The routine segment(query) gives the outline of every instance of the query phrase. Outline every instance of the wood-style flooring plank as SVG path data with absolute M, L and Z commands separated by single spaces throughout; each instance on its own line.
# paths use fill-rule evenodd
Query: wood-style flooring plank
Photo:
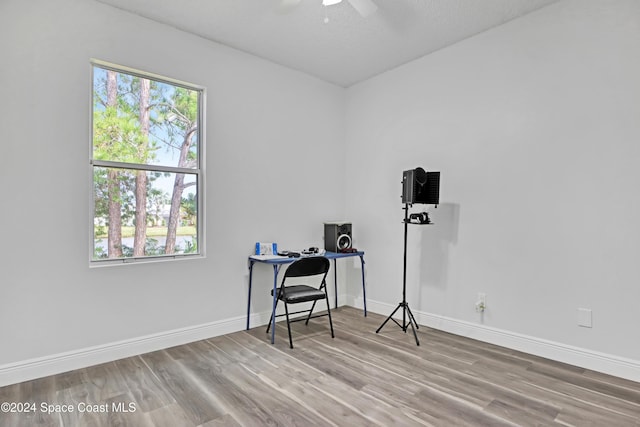
M 150 412 L 155 410 L 175 403 L 175 399 L 170 394 L 163 386 L 160 379 L 154 373 L 143 361 L 140 357 L 131 357 L 113 362 L 123 379 L 127 387 L 133 397 L 138 409 L 144 412 Z
M 378 333 L 374 332 L 387 317 L 371 313 L 365 318 L 360 310 L 344 307 L 332 311 L 336 338 L 331 338 L 327 317 L 292 324 L 294 349 L 289 348 L 286 324 L 279 321 L 276 326 L 276 342 L 272 345 L 265 326 L 216 337 L 70 372 L 0 388 L 0 401 L 74 406 L 75 412 L 0 413 L 0 427 L 62 426 L 210 427 L 225 426 L 428 426 L 591 426 L 640 427 L 640 384 L 600 373 L 420 326 L 417 332 L 421 345 L 417 347 L 411 331 L 404 332 L 395 323 L 389 323 Z M 108 411 L 78 411 L 79 405 L 106 405 Z
M 194 427 L 196 426 L 186 415 L 180 405 L 173 403 L 147 412 L 146 411 L 145 415 L 149 425 L 155 427 L 173 427 L 177 426 L 188 427 Z
M 207 394 L 207 390 L 203 388 L 200 381 L 180 359 L 172 359 L 166 351 L 163 351 L 168 359 L 172 360 L 171 364 L 168 360 L 160 361 L 155 353 L 140 356 L 144 361 L 153 359 L 153 362 L 156 367 L 154 371 L 164 386 L 182 408 L 189 419 L 196 425 L 202 424 L 206 422 L 224 415 L 224 414 L 217 405 L 213 405 Z

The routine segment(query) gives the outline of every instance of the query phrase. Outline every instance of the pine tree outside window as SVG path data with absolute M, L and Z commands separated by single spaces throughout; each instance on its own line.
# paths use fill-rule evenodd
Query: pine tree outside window
M 92 148 L 91 165 L 93 173 L 93 239 L 91 265 L 143 260 L 157 260 L 202 254 L 202 197 L 204 185 L 202 161 L 203 155 L 202 120 L 203 88 L 151 74 L 92 60 Z

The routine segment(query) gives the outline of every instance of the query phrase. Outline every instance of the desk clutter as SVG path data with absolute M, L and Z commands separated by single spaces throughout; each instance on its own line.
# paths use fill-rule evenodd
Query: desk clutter
M 276 255 L 278 251 L 277 247 L 277 243 L 272 243 L 256 242 L 255 247 L 254 255 Z
M 314 246 L 299 251 L 283 250 L 278 250 L 278 245 L 274 242 L 256 242 L 255 247 L 254 255 L 263 256 L 280 256 L 292 258 L 298 258 L 302 256 L 323 255 L 327 252 L 344 253 L 358 253 L 357 249 L 353 247 L 352 232 L 352 224 L 348 222 L 324 222 L 324 237 L 325 249 L 320 249 Z
M 316 247 L 311 247 L 300 251 L 283 251 L 276 253 L 280 256 L 284 256 L 292 258 L 298 258 L 302 256 L 324 255 L 327 252 L 323 249 L 320 249 Z
M 317 247 L 310 247 L 310 248 L 297 251 L 281 250 L 279 252 L 278 248 L 277 243 L 272 243 L 256 242 L 254 255 L 265 256 L 280 256 L 294 258 L 298 258 L 302 256 L 323 255 L 326 253 L 326 249 L 320 249 Z

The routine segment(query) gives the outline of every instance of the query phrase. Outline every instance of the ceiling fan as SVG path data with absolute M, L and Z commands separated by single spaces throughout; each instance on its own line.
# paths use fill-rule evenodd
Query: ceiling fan
M 376 4 L 371 0 L 347 0 L 353 8 L 357 10 L 362 17 L 366 17 L 374 13 L 378 8 Z M 280 0 L 280 9 L 284 11 L 290 10 L 297 6 L 302 0 Z M 337 4 L 344 0 L 322 0 L 322 4 L 325 6 L 329 6 Z

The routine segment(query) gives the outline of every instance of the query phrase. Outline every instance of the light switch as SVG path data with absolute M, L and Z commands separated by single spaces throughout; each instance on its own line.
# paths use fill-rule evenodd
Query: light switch
M 579 326 L 591 328 L 592 326 L 592 311 L 591 309 L 583 308 L 578 308 L 578 324 Z

